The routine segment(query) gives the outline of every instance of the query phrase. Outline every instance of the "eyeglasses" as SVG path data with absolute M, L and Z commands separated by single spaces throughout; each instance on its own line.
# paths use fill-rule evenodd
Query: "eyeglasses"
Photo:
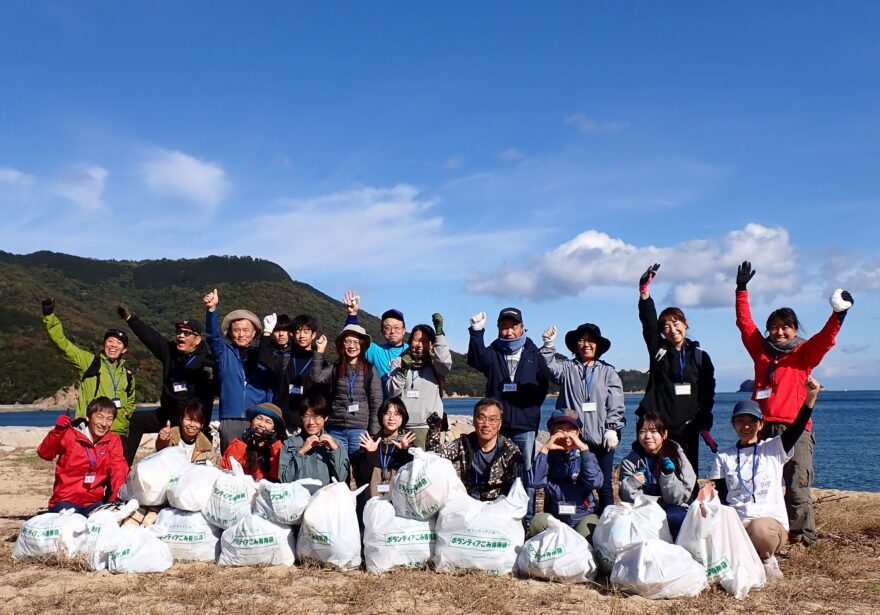
M 382 331 L 385 332 L 393 332 L 398 333 L 404 331 L 404 327 L 402 326 L 393 326 L 387 325 L 382 327 Z
M 324 417 L 319 415 L 303 415 L 302 418 L 303 423 L 309 423 L 316 424 L 324 420 Z
M 361 340 L 356 340 L 348 339 L 343 341 L 343 346 L 346 347 L 360 347 L 361 345 Z
M 479 415 L 474 418 L 475 423 L 497 424 L 502 421 L 502 417 L 490 417 Z
M 384 414 L 385 417 L 392 418 L 402 418 L 402 416 L 400 413 L 389 411 Z
M 190 330 L 187 330 L 179 329 L 176 331 L 176 335 L 182 335 L 186 337 L 194 336 L 198 334 Z

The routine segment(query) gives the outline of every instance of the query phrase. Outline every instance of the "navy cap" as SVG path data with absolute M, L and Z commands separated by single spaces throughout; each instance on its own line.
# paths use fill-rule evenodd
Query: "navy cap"
M 201 322 L 197 320 L 193 319 L 188 319 L 179 322 L 175 324 L 176 330 L 189 331 L 193 333 L 201 336 L 203 332 L 203 328 Z
M 521 311 L 517 308 L 513 307 L 508 307 L 501 310 L 497 320 L 499 325 L 503 319 L 508 319 L 514 320 L 518 324 L 522 324 L 523 320 Z
M 733 407 L 732 418 L 742 415 L 749 415 L 754 417 L 759 420 L 763 420 L 763 415 L 760 406 L 753 400 L 750 399 L 746 400 L 740 401 Z
M 402 312 L 396 309 L 389 309 L 382 314 L 380 321 L 384 321 L 385 319 L 390 318 L 398 320 L 405 323 L 404 316 Z
M 579 431 L 583 429 L 583 424 L 579 417 L 573 416 L 573 414 L 568 411 L 564 414 L 556 414 L 547 419 L 547 427 L 550 431 L 555 425 L 566 424 L 570 425 Z

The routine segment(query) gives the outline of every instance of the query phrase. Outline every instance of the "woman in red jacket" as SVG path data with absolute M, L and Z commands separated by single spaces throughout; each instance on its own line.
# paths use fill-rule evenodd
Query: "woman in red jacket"
M 246 416 L 251 422 L 251 426 L 239 437 L 231 442 L 222 456 L 221 467 L 228 470 L 232 468 L 230 460 L 235 459 L 242 467 L 244 472 L 258 481 L 264 478 L 273 482 L 278 482 L 279 464 L 279 453 L 286 435 L 286 431 L 281 409 L 274 404 L 266 402 L 249 408 L 246 412 Z
M 57 457 L 54 488 L 49 503 L 49 513 L 71 508 L 77 513 L 86 515 L 94 509 L 106 502 L 116 500 L 120 488 L 126 480 L 129 468 L 124 456 L 120 436 L 109 432 L 118 410 L 113 401 L 107 397 L 98 397 L 88 404 L 85 417 L 72 422 L 68 415 L 60 415 L 55 426 L 44 439 L 36 451 L 42 459 L 50 461 Z
M 764 423 L 760 438 L 765 439 L 779 435 L 794 422 L 806 398 L 805 383 L 811 372 L 833 346 L 848 309 L 854 304 L 850 292 L 837 289 L 830 299 L 833 312 L 822 329 L 806 341 L 797 334 L 801 324 L 792 308 L 784 307 L 772 312 L 766 322 L 766 338 L 759 330 L 752 318 L 748 298 L 747 284 L 755 274 L 750 262 L 745 261 L 738 267 L 736 293 L 736 321 L 744 345 L 754 362 L 754 389 L 752 397 L 761 407 Z M 815 524 L 810 488 L 813 480 L 813 451 L 815 443 L 811 420 L 793 448 L 791 459 L 783 467 L 783 477 L 786 487 L 785 500 L 790 527 L 789 540 L 809 545 L 816 541 Z

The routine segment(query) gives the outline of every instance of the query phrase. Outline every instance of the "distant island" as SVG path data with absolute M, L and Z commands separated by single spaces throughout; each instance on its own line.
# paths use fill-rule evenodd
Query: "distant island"
M 754 390 L 754 386 L 755 382 L 754 380 L 744 380 L 739 387 L 738 392 L 746 392 L 750 393 Z

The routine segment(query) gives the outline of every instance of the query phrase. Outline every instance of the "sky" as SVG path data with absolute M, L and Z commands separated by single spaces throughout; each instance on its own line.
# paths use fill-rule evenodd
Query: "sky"
M 529 336 L 537 342 L 552 323 L 563 333 L 586 321 L 598 324 L 613 344 L 604 359 L 622 369 L 648 369 L 637 313 L 638 278 L 650 263 L 662 264 L 651 290 L 659 305 L 684 308 L 691 332 L 714 360 L 719 390 L 733 390 L 753 372 L 733 319 L 736 264 L 749 259 L 758 272 L 750 286 L 754 316 L 761 327 L 770 311 L 783 305 L 795 308 L 806 337 L 820 330 L 831 312 L 827 298 L 835 288 L 847 288 L 856 300 L 834 347 L 815 374 L 830 389 L 878 389 L 880 277 L 880 51 L 880 5 L 873 2 L 715 3 L 480 2 L 409 3 L 375 2 L 220 2 L 82 3 L 7 0 L 0 5 L 0 210 L 6 226 L 0 249 L 18 254 L 49 250 L 97 258 L 142 259 L 245 255 L 273 260 L 298 279 L 338 298 L 353 288 L 369 313 L 400 308 L 410 326 L 443 312 L 452 349 L 466 351 L 468 317 L 485 310 L 492 331 L 500 308 L 521 307 Z

